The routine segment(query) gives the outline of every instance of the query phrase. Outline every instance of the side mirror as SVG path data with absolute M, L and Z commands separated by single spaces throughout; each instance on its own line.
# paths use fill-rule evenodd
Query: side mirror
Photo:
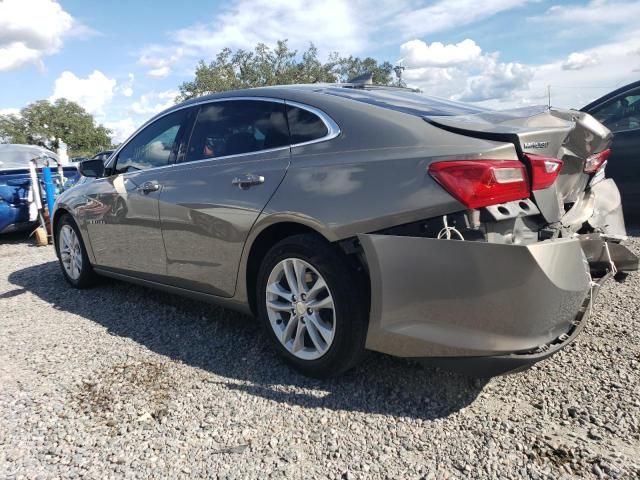
M 87 177 L 91 177 L 95 178 L 102 177 L 105 169 L 103 160 L 97 159 L 88 159 L 80 162 L 78 168 L 81 175 Z

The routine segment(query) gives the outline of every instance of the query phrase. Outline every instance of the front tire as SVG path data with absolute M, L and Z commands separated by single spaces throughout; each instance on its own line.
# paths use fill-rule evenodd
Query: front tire
M 62 272 L 65 279 L 72 287 L 79 289 L 87 288 L 95 283 L 96 275 L 89 261 L 87 253 L 78 228 L 71 215 L 65 214 L 60 220 L 56 227 L 56 247 Z
M 312 234 L 303 234 L 286 238 L 275 245 L 266 255 L 258 274 L 257 302 L 259 316 L 267 334 L 280 354 L 296 369 L 306 375 L 319 378 L 336 376 L 354 366 L 363 356 L 368 322 L 369 308 L 363 276 L 343 253 L 319 236 Z

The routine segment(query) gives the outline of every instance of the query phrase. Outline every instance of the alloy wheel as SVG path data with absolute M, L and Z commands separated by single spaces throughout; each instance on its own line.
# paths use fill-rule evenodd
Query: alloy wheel
M 286 258 L 274 266 L 268 279 L 266 291 L 266 307 L 270 324 L 280 342 L 292 355 L 303 360 L 314 360 L 323 356 L 329 349 L 333 341 L 336 325 L 336 313 L 333 298 L 326 282 L 320 273 L 309 263 L 299 258 Z
M 68 225 L 63 225 L 60 230 L 59 241 L 59 250 L 62 263 L 66 273 L 73 280 L 78 280 L 81 274 L 82 268 L 82 249 L 77 235 L 74 229 Z

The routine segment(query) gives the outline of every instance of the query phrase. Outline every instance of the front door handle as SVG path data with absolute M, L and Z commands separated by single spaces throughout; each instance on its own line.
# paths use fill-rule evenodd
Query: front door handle
M 264 183 L 265 179 L 264 176 L 252 174 L 247 174 L 236 177 L 232 180 L 232 184 L 237 186 L 241 189 L 247 189 L 253 186 L 258 185 Z
M 160 190 L 160 184 L 157 183 L 159 182 L 153 181 L 147 181 L 138 187 L 137 186 L 137 191 L 146 194 Z

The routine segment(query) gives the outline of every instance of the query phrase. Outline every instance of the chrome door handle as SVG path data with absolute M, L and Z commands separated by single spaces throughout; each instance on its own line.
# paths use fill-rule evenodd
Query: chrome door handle
M 262 184 L 265 180 L 264 176 L 252 174 L 247 174 L 236 177 L 232 180 L 232 184 L 237 186 L 242 189 L 246 189 L 256 185 Z
M 160 185 L 155 181 L 146 181 L 136 189 L 137 191 L 145 194 L 156 191 L 160 190 Z

